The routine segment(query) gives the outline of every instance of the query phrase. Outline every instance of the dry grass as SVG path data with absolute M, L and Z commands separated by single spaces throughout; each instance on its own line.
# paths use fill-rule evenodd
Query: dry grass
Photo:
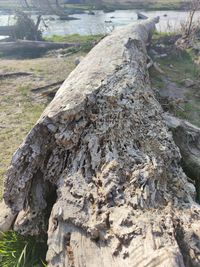
M 75 67 L 75 59 L 81 54 L 76 54 L 65 58 L 56 58 L 54 57 L 25 60 L 13 60 L 1 59 L 0 72 L 24 71 L 33 73 L 32 76 L 8 79 L 4 79 L 0 81 L 0 160 L 0 197 L 2 196 L 3 186 L 3 180 L 7 169 L 9 165 L 14 152 L 22 142 L 29 131 L 33 126 L 48 103 L 46 99 L 41 100 L 38 96 L 31 93 L 30 89 L 65 79 Z

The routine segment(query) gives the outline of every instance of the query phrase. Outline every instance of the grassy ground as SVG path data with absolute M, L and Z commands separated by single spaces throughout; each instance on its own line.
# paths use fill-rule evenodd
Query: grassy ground
M 102 36 L 101 34 L 95 35 L 87 35 L 71 34 L 73 35 L 68 35 L 62 36 L 58 35 L 54 35 L 50 37 L 48 37 L 45 39 L 49 41 L 60 42 L 68 42 L 77 43 L 75 42 L 82 43 L 87 43 L 96 42 L 97 40 L 102 38 Z
M 105 0 L 103 6 L 103 10 L 110 9 L 136 9 L 155 10 L 175 10 L 186 9 L 184 8 L 188 6 L 189 1 L 173 0 L 156 0 L 158 1 L 146 0 L 140 1 L 132 0 L 126 1 L 122 0 L 118 0 L 116 4 L 116 0 Z M 73 9 L 88 10 L 95 8 L 95 5 L 80 5 L 66 4 L 65 7 L 71 9 Z
M 55 35 L 46 38 L 47 41 L 60 42 L 78 43 L 81 45 L 78 47 L 73 47 L 65 49 L 64 48 L 62 53 L 71 53 L 80 52 L 85 52 L 85 53 L 89 52 L 94 45 L 96 43 L 99 41 L 103 38 L 103 35 L 102 34 L 94 35 L 85 35 L 74 34 L 70 35 L 64 35 L 66 36 Z
M 106 0 L 104 1 L 103 2 L 103 7 L 102 7 L 104 10 L 109 9 L 136 9 L 157 10 L 178 10 L 183 9 L 188 6 L 189 1 L 185 0 L 155 0 L 154 1 L 150 0 L 141 0 L 143 1 L 130 0 L 124 1 L 126 0 L 118 0 L 116 4 L 116 0 Z M 83 11 L 90 10 L 97 7 L 92 3 L 91 5 L 92 1 L 88 1 L 88 4 L 65 4 L 65 8 L 72 10 L 72 9 L 77 10 Z M 9 0 L 7 1 L 1 1 L 0 4 L 0 8 L 9 8 L 14 9 L 17 5 L 19 8 L 19 0 L 18 2 L 14 0 Z
M 165 44 L 165 46 L 161 52 L 161 54 L 166 52 L 167 56 L 162 58 L 153 58 L 158 63 L 160 67 L 164 72 L 164 74 L 159 74 L 156 70 L 152 68 L 150 72 L 153 87 L 166 96 L 169 96 L 169 102 L 168 100 L 169 110 L 176 116 L 185 119 L 196 125 L 200 127 L 200 64 L 199 56 L 190 49 L 181 52 L 174 49 L 171 45 Z M 161 38 L 161 42 L 170 38 L 171 36 L 155 35 L 153 49 L 160 46 L 159 42 L 159 38 Z M 191 86 L 187 86 L 185 82 L 189 80 L 193 83 Z M 170 100 L 173 105 L 170 106 Z
M 22 142 L 26 135 L 33 126 L 48 103 L 46 99 L 41 99 L 38 95 L 31 93 L 31 89 L 65 79 L 68 75 L 75 67 L 75 59 L 86 54 L 82 53 L 77 53 L 65 58 L 48 57 L 33 59 L 20 60 L 12 59 L 0 59 L 0 72 L 7 72 L 24 71 L 34 73 L 31 76 L 8 79 L 4 79 L 0 81 L 0 160 L 0 197 L 2 196 L 3 182 L 3 178 L 11 160 L 12 155 Z
M 124 1 L 122 0 L 120 1 L 116 4 L 114 0 L 109 0 L 105 1 L 108 7 L 114 7 L 117 9 L 136 9 L 155 10 L 178 10 L 183 9 L 187 6 L 189 1 L 174 0 L 168 0 L 170 1 L 164 0 L 153 1 L 149 0 L 137 1 L 136 0 Z

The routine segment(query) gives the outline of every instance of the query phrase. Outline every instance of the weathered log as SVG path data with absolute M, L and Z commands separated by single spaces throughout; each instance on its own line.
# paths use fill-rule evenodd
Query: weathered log
M 106 37 L 92 50 L 69 76 L 26 139 L 14 155 L 5 184 L 5 201 L 15 211 L 20 212 L 14 227 L 23 234 L 39 235 L 46 232 L 48 227 L 48 249 L 47 256 L 48 266 L 103 267 L 138 266 L 181 267 L 200 266 L 200 234 L 199 230 L 200 208 L 194 201 L 196 188 L 188 181 L 180 165 L 180 154 L 162 116 L 162 108 L 155 98 L 151 89 L 147 68 L 147 56 L 145 46 L 155 26 L 155 20 L 147 20 L 142 23 L 115 30 L 111 35 Z
M 66 48 L 74 46 L 78 47 L 81 44 L 75 43 L 69 43 L 55 42 L 37 41 L 19 40 L 15 42 L 0 42 L 0 52 L 3 53 L 12 53 L 18 51 L 31 51 L 33 52 L 37 50 L 37 51 L 58 49 L 62 48 Z
M 168 127 L 172 130 L 173 136 L 173 138 L 176 144 L 179 148 L 182 156 L 182 163 L 183 168 L 187 175 L 193 179 L 196 183 L 196 185 L 198 192 L 197 191 L 198 195 L 197 197 L 199 202 L 200 200 L 200 128 L 199 128 L 184 120 L 179 119 L 169 115 L 165 114 L 164 117 L 167 123 Z

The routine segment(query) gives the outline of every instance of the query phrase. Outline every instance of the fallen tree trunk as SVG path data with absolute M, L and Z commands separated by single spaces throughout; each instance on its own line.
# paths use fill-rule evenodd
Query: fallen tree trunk
M 195 195 L 195 188 L 187 179 L 180 165 L 181 157 L 163 118 L 161 105 L 156 101 L 150 86 L 147 68 L 147 56 L 145 46 L 155 27 L 156 20 L 148 20 L 142 23 L 116 30 L 97 45 L 69 76 L 26 139 L 13 157 L 6 181 L 4 198 L 7 204 L 19 214 L 14 227 L 23 234 L 41 235 L 48 230 L 48 249 L 47 256 L 48 266 L 102 267 L 113 266 L 142 267 L 146 266 L 173 267 L 183 267 L 198 266 L 200 262 L 199 228 L 200 208 L 194 201 Z
M 3 53 L 10 53 L 22 51 L 30 51 L 32 52 L 37 50 L 39 51 L 43 51 L 57 49 L 72 47 L 73 46 L 77 47 L 81 44 L 75 43 L 69 43 L 55 42 L 37 41 L 19 40 L 15 42 L 0 42 L 0 52 Z
M 197 196 L 198 201 L 200 202 L 200 128 L 199 128 L 184 120 L 183 120 L 167 115 L 164 116 L 168 126 L 172 131 L 173 135 L 173 138 L 176 144 L 179 148 L 182 156 L 182 163 L 183 168 L 187 175 L 195 181 L 198 195 Z

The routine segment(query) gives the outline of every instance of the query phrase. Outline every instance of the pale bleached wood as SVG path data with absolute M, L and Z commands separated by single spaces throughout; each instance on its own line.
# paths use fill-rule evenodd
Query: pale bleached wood
M 12 211 L 4 202 L 3 200 L 0 204 L 0 238 L 2 237 L 2 233 L 6 232 L 6 231 L 10 230 L 14 222 L 17 215 L 18 214 L 14 212 L 14 214 Z

